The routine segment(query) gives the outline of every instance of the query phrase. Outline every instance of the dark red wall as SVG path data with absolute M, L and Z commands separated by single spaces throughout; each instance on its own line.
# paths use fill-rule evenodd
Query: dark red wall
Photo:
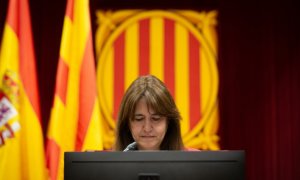
M 246 149 L 248 179 L 259 180 L 300 179 L 300 174 L 298 170 L 300 166 L 300 143 L 300 94 L 300 34 L 299 5 L 290 1 L 266 3 L 259 1 L 229 3 L 224 1 L 220 5 L 219 33 L 220 39 L 219 51 L 220 89 L 220 103 L 221 115 L 220 134 L 222 147 L 226 149 Z

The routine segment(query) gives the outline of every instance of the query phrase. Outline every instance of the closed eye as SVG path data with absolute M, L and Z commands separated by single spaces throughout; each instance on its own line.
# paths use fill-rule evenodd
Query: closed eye
M 145 117 L 142 115 L 135 115 L 133 119 L 133 120 L 138 121 L 142 121 Z
M 160 115 L 154 115 L 151 117 L 153 119 L 151 120 L 158 121 L 163 117 Z

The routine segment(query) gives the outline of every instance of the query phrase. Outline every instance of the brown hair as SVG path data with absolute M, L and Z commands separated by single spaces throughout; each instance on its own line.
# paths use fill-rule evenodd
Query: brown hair
M 183 150 L 183 144 L 181 136 L 180 125 L 180 121 L 181 117 L 174 101 L 170 93 L 162 81 L 152 75 L 148 75 L 146 76 L 141 76 L 134 81 L 130 86 L 123 97 L 120 107 L 117 124 L 116 133 L 116 137 L 115 150 L 121 151 L 126 148 L 127 145 L 134 141 L 130 131 L 129 122 L 133 117 L 137 103 L 141 97 L 145 97 L 148 107 L 151 107 L 157 113 L 167 117 L 167 121 L 168 125 L 166 134 L 160 146 L 161 150 Z

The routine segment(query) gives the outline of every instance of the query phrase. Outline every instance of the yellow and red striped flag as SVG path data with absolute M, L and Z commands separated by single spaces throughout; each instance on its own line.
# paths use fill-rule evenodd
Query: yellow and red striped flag
M 47 137 L 47 163 L 51 179 L 63 179 L 64 152 L 69 151 L 102 150 L 103 146 L 102 141 L 101 127 L 99 106 L 97 97 L 95 65 L 92 44 L 92 39 L 90 17 L 88 0 L 68 0 L 64 22 L 60 51 L 60 55 L 56 80 L 56 84 L 54 100 Z
M 46 179 L 46 169 L 42 127 L 40 117 L 39 101 L 35 62 L 34 49 L 31 28 L 29 9 L 27 0 L 10 0 L 5 24 L 0 53 L 0 179 L 12 179 L 16 180 L 21 179 L 37 179 L 39 180 Z

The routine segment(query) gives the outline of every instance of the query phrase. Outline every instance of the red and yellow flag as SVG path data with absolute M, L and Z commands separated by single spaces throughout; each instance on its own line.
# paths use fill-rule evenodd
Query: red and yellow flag
M 1 47 L 0 56 L 0 179 L 37 179 L 39 180 L 46 179 L 46 169 L 42 129 L 40 117 L 39 101 L 35 62 L 34 49 L 31 28 L 29 9 L 27 0 L 10 0 L 8 10 Z
M 102 150 L 102 140 L 99 105 L 97 97 L 95 65 L 92 44 L 92 39 L 90 17 L 88 0 L 68 0 L 64 22 L 57 74 L 54 101 L 51 113 L 51 117 L 47 137 L 47 162 L 51 179 L 63 179 L 63 170 L 64 152 L 69 151 Z

